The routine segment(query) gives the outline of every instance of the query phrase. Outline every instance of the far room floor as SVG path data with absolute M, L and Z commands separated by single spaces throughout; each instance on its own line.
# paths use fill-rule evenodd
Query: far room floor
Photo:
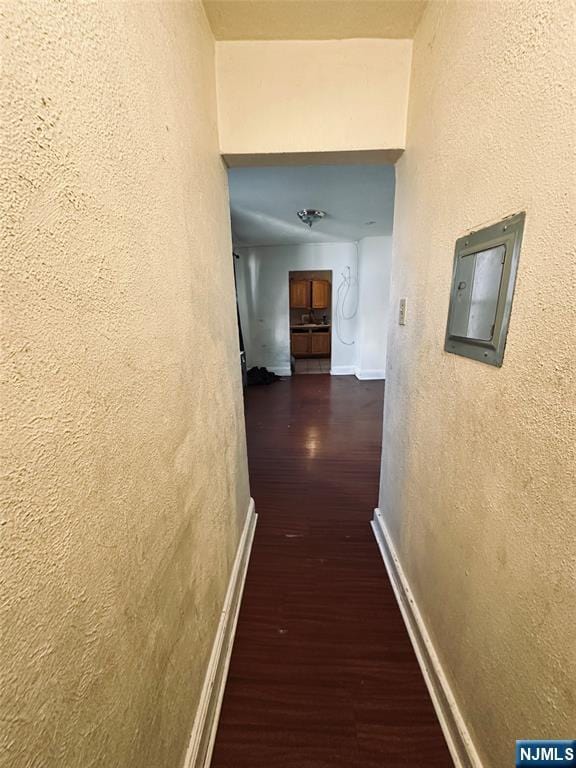
M 297 374 L 330 374 L 330 358 L 302 358 L 300 359 L 296 359 L 294 373 Z

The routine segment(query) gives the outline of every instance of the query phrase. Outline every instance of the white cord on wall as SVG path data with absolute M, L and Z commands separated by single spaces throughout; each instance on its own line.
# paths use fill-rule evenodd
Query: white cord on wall
M 350 266 L 346 266 L 344 270 L 341 274 L 342 280 L 339 285 L 337 291 L 335 326 L 336 334 L 340 342 L 345 345 L 350 346 L 355 345 L 355 340 L 347 341 L 342 337 L 341 330 L 341 323 L 346 320 L 351 320 L 357 315 L 359 300 L 358 294 L 356 291 L 356 299 L 353 311 L 346 315 L 346 304 L 350 291 L 358 283 L 357 279 L 352 277 Z M 356 243 L 355 242 L 358 258 L 358 243 Z

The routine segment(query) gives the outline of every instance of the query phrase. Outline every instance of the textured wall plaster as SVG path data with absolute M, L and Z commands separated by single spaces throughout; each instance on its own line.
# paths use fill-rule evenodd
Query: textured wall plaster
M 487 766 L 498 768 L 512 763 L 515 738 L 573 738 L 576 721 L 576 548 L 574 496 L 575 309 L 574 88 L 574 3 L 525 0 L 521 2 L 436 2 L 429 5 L 415 39 L 406 153 L 398 164 L 392 299 L 394 317 L 400 296 L 408 297 L 408 325 L 392 324 L 389 337 L 383 466 L 380 504 L 436 645 Z M 468 230 L 522 209 L 528 213 L 504 365 L 499 369 L 443 352 L 443 344 L 449 297 L 454 241 Z
M 404 149 L 412 40 L 279 41 L 217 42 L 217 75 L 220 145 L 225 155 L 373 150 Z
M 0 622 L 2 631 L 0 765 L 12 768 L 176 768 L 182 760 L 248 502 L 248 491 L 225 171 L 218 153 L 212 37 L 199 3 L 12 3 L 2 3 L 3 106 L 2 199 L 2 473 Z

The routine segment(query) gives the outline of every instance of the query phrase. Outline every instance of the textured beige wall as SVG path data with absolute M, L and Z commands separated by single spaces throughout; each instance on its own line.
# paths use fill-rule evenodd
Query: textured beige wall
M 212 37 L 199 4 L 186 3 L 2 3 L 4 78 L 2 185 L 2 340 L 1 639 L 0 765 L 12 768 L 176 768 L 181 764 L 248 502 L 248 492 L 225 172 L 218 153 Z
M 250 41 L 217 43 L 217 72 L 220 146 L 224 154 L 285 153 L 400 149 L 404 147 L 412 44 L 412 40 L 340 40 L 336 41 Z
M 400 296 L 408 297 L 408 324 L 404 327 L 392 324 L 389 339 L 381 507 L 456 695 L 486 763 L 491 768 L 512 765 L 515 738 L 573 738 L 576 721 L 576 546 L 574 498 L 575 294 L 574 60 L 574 6 L 562 0 L 513 2 L 433 2 L 425 13 L 415 40 L 406 153 L 398 164 L 392 299 L 394 318 Z M 468 230 L 521 209 L 528 212 L 506 354 L 501 370 L 443 352 L 443 345 L 449 297 L 454 241 Z

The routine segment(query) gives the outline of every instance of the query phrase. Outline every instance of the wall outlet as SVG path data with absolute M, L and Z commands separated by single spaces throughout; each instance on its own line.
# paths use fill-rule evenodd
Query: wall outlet
M 406 325 L 407 307 L 407 298 L 401 298 L 399 302 L 399 310 L 398 321 L 399 325 Z

